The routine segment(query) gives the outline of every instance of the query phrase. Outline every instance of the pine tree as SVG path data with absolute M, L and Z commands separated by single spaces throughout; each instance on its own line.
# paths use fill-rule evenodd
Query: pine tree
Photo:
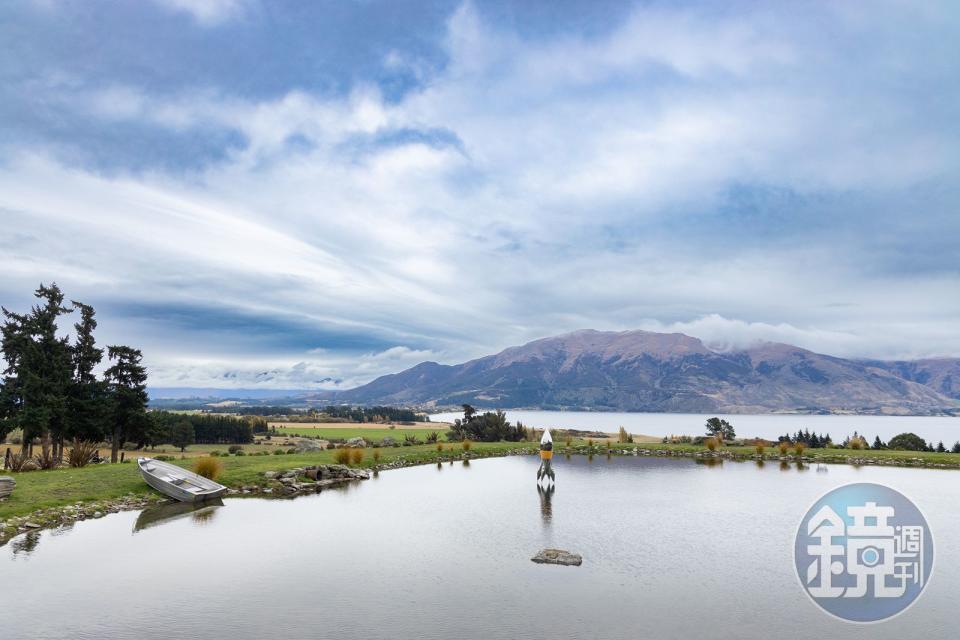
M 874 442 L 872 446 L 873 449 L 885 449 L 886 445 L 882 442 L 878 435 L 877 435 Z
M 0 348 L 7 365 L 4 371 L 3 385 L 0 389 L 0 436 L 5 436 L 12 430 L 20 427 L 24 400 L 24 382 L 22 374 L 22 365 L 30 338 L 27 316 L 15 313 L 3 308 L 4 323 L 0 329 Z
M 73 300 L 74 307 L 80 311 L 80 321 L 74 325 L 76 332 L 75 342 L 72 347 L 72 358 L 73 374 L 69 398 L 68 426 L 66 436 L 71 439 L 97 441 L 105 438 L 104 423 L 105 383 L 97 379 L 94 369 L 103 359 L 103 350 L 96 347 L 93 333 L 97 326 L 94 308 Z
M 105 373 L 111 428 L 111 462 L 116 463 L 121 443 L 129 439 L 138 438 L 146 427 L 147 420 L 146 409 L 148 399 L 146 388 L 147 375 L 145 368 L 141 365 L 142 355 L 140 351 L 126 346 L 108 346 L 108 356 L 111 362 L 116 361 Z
M 953 447 L 951 451 L 953 453 L 960 453 L 960 441 L 957 441 Z
M 60 316 L 73 311 L 63 305 L 64 296 L 55 283 L 48 286 L 40 285 L 34 295 L 45 302 L 34 306 L 29 314 L 16 314 L 3 309 L 6 320 L 3 327 L 3 349 L 8 365 L 5 375 L 3 398 L 5 424 L 23 429 L 23 449 L 28 452 L 33 438 L 41 437 L 44 459 L 50 458 L 51 438 L 59 439 L 64 430 L 67 407 L 67 395 L 71 374 L 70 348 L 67 339 L 57 337 L 57 321 Z

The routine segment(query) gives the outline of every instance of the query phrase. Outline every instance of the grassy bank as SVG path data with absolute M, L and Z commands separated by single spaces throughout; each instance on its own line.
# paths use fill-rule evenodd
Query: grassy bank
M 947 453 L 870 449 L 857 450 L 832 448 L 822 449 L 807 449 L 803 453 L 804 461 L 847 464 L 857 461 L 866 460 L 903 466 L 912 466 L 916 465 L 935 466 L 941 465 L 960 468 L 960 454 Z M 633 447 L 654 451 L 662 450 L 677 453 L 693 454 L 708 451 L 704 446 L 688 444 L 676 444 L 643 443 L 635 445 L 614 445 L 618 448 Z M 721 453 L 738 458 L 751 458 L 756 456 L 755 446 L 725 446 L 718 449 L 716 453 Z M 767 459 L 776 459 L 781 456 L 777 447 L 767 447 L 764 454 Z M 788 451 L 788 456 L 795 456 L 792 446 Z M 605 447 L 596 447 L 600 449 L 605 451 Z
M 13 516 L 24 515 L 40 509 L 73 504 L 79 501 L 110 500 L 131 494 L 138 495 L 153 492 L 141 478 L 135 462 L 112 465 L 95 465 L 78 469 L 71 468 L 10 474 L 18 484 L 12 495 L 0 504 L 0 521 Z M 262 483 L 264 471 L 278 471 L 310 465 L 334 463 L 334 450 L 285 455 L 226 457 L 221 458 L 224 468 L 219 481 L 229 487 Z M 444 452 L 438 452 L 435 445 L 423 445 L 406 447 L 392 447 L 380 449 L 380 465 L 394 462 L 411 463 L 428 463 L 463 452 L 459 445 L 446 445 Z M 535 443 L 504 443 L 473 443 L 470 453 L 476 456 L 497 455 L 519 448 L 537 449 Z M 373 449 L 367 448 L 361 467 L 374 467 Z M 189 469 L 195 460 L 188 459 L 171 461 Z

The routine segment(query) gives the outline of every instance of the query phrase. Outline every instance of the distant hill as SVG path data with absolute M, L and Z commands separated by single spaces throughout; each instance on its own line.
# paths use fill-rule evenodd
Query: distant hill
M 358 388 L 335 393 L 337 403 L 442 406 L 470 403 L 480 407 L 523 408 L 557 408 L 630 411 L 756 413 L 779 412 L 846 412 L 880 414 L 936 414 L 960 410 L 960 359 L 921 360 L 913 362 L 858 361 L 819 354 L 788 344 L 765 343 L 743 350 L 715 352 L 698 339 L 678 333 L 667 334 L 642 331 L 608 332 L 586 330 L 538 340 L 456 366 L 425 362 L 397 374 L 386 375 Z

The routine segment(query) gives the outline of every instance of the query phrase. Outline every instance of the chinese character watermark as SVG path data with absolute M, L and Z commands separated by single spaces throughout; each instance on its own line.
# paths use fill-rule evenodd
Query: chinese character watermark
M 795 565 L 801 584 L 813 601 L 831 615 L 851 622 L 870 623 L 889 619 L 903 612 L 917 600 L 929 581 L 933 570 L 934 550 L 932 534 L 922 513 L 910 500 L 897 491 L 878 484 L 858 483 L 839 487 L 825 494 L 807 511 L 797 531 L 794 549 Z

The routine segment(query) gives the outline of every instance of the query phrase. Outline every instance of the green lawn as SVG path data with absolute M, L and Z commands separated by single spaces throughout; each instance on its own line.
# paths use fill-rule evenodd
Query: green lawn
M 0 504 L 0 521 L 12 516 L 24 515 L 40 509 L 71 504 L 81 501 L 108 500 L 131 494 L 145 494 L 152 491 L 141 478 L 135 462 L 112 465 L 95 465 L 80 469 L 64 468 L 48 471 L 37 471 L 10 474 L 18 483 L 12 495 Z M 234 456 L 219 458 L 223 463 L 224 469 L 219 481 L 230 487 L 262 483 L 264 471 L 278 471 L 310 465 L 334 463 L 334 450 L 285 455 L 249 456 Z M 379 448 L 381 464 L 397 460 L 426 463 L 436 461 L 438 457 L 461 453 L 460 445 L 446 445 L 442 453 L 437 451 L 436 445 Z M 477 456 L 495 455 L 511 449 L 523 448 L 536 449 L 535 443 L 473 443 L 470 453 Z M 374 466 L 373 455 L 374 449 L 367 448 L 362 467 Z M 190 459 L 172 461 L 188 469 L 195 461 Z
M 420 441 L 424 441 L 426 435 L 434 431 L 438 433 L 441 441 L 446 441 L 445 435 L 448 430 L 447 425 L 438 425 L 436 429 L 412 428 L 406 428 L 398 427 L 394 429 L 384 428 L 321 428 L 286 426 L 277 428 L 277 433 L 288 435 L 298 435 L 316 437 L 327 439 L 348 439 L 362 436 L 366 441 L 379 442 L 385 437 L 391 437 L 402 443 L 405 435 L 411 435 L 417 437 Z

